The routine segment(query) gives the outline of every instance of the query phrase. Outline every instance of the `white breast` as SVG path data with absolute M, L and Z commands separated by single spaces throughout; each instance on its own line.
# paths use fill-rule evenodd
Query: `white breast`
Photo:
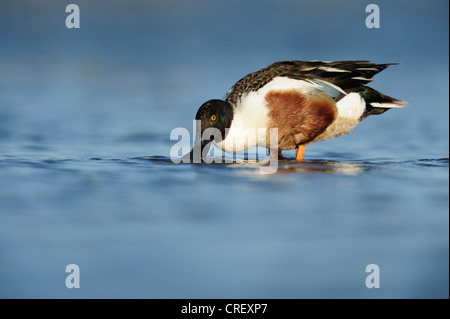
M 231 153 L 241 152 L 251 147 L 258 145 L 258 141 L 265 141 L 267 125 L 267 107 L 262 103 L 259 111 L 251 111 L 251 109 L 247 107 L 241 110 L 235 108 L 235 112 L 231 127 L 226 130 L 226 137 L 223 141 L 214 144 L 221 150 Z

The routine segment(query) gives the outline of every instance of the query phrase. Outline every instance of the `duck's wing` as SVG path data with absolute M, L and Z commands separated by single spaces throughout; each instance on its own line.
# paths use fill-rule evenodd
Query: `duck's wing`
M 377 64 L 366 61 L 340 61 L 332 62 L 310 61 L 284 61 L 282 62 L 277 62 L 263 69 L 249 74 L 237 82 L 227 93 L 226 100 L 234 106 L 243 94 L 260 89 L 276 77 L 286 77 L 297 80 L 303 80 L 309 82 L 321 84 L 324 87 L 328 87 L 337 93 L 331 96 L 337 100 L 349 92 L 363 92 L 367 91 L 365 85 L 371 81 L 373 76 L 394 63 L 381 64 Z M 387 99 L 392 102 L 397 100 L 383 95 L 383 101 Z M 374 93 L 375 89 L 370 93 L 376 100 L 378 99 Z

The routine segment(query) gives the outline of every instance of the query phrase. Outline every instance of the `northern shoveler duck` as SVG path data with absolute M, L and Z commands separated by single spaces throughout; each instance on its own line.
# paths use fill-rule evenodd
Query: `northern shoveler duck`
M 278 128 L 278 157 L 282 157 L 281 150 L 296 149 L 296 161 L 302 161 L 305 145 L 343 135 L 348 133 L 362 120 L 368 116 L 381 114 L 391 108 L 399 108 L 406 105 L 405 101 L 392 98 L 365 85 L 372 81 L 373 76 L 393 64 L 377 64 L 366 61 L 342 61 L 332 62 L 310 61 L 286 61 L 275 63 L 265 68 L 247 75 L 236 83 L 228 92 L 224 100 L 210 100 L 201 105 L 196 115 L 201 124 L 201 131 L 197 130 L 196 139 L 191 153 L 191 159 L 196 148 L 201 150 L 200 154 L 207 154 L 212 141 L 221 150 L 231 153 L 240 152 L 254 146 L 270 147 L 268 135 L 269 128 Z M 211 127 L 219 130 L 224 138 L 204 140 L 200 137 L 204 130 Z M 259 135 L 264 134 L 265 145 L 258 144 L 258 139 L 250 139 L 249 136 L 254 136 L 256 129 Z M 277 156 L 276 152 L 270 150 L 271 156 Z M 205 153 L 203 149 L 208 145 Z

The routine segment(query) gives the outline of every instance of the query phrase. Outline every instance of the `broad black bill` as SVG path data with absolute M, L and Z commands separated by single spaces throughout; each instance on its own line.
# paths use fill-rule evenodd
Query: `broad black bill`
M 185 163 L 204 163 L 211 146 L 214 139 L 212 136 L 209 140 L 202 140 L 201 125 L 197 125 L 196 130 L 195 139 L 193 147 L 191 151 L 182 157 L 182 161 Z
M 194 163 L 201 163 L 205 162 L 205 159 L 208 153 L 211 146 L 211 141 L 201 141 L 203 142 L 195 143 L 194 146 L 191 151 L 183 156 L 182 159 L 183 162 Z

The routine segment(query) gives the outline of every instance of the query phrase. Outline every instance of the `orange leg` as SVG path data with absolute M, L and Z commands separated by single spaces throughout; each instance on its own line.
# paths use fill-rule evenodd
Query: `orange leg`
M 305 149 L 304 145 L 299 145 L 301 146 L 298 146 L 296 153 L 296 160 L 297 162 L 301 162 L 303 159 L 304 154 L 305 150 Z

